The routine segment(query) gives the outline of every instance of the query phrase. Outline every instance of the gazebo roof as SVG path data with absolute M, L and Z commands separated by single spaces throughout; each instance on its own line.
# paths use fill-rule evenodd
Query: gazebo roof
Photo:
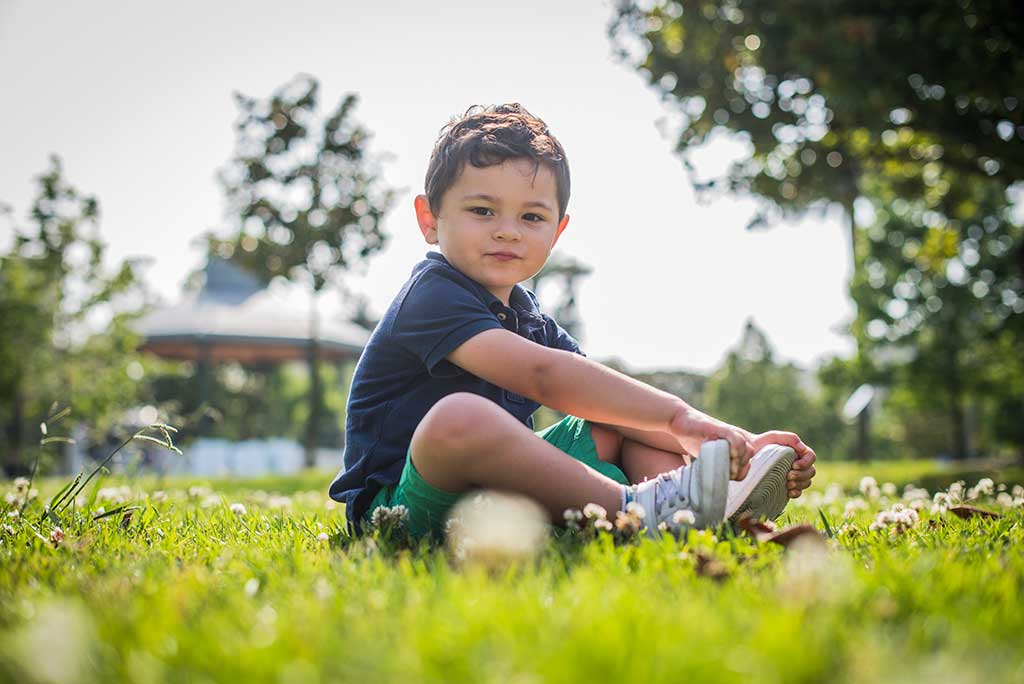
M 256 278 L 227 261 L 211 257 L 205 269 L 205 283 L 199 291 L 188 295 L 177 305 L 155 311 L 143 317 L 135 327 L 145 339 L 142 349 L 166 358 L 186 360 L 237 361 L 243 363 L 280 362 L 307 358 L 312 340 L 309 308 L 298 308 L 273 293 Z M 350 321 L 320 319 L 317 324 L 316 343 L 320 359 L 335 360 L 358 357 L 369 338 L 369 332 Z

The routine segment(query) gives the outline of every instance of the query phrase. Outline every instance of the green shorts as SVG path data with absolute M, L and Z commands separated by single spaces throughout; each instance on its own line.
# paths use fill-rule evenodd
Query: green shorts
M 396 485 L 382 489 L 371 502 L 364 519 L 368 522 L 375 509 L 381 506 L 393 507 L 399 505 L 405 506 L 408 512 L 408 530 L 415 537 L 421 537 L 427 534 L 442 536 L 449 511 L 464 493 L 456 493 L 439 490 L 421 479 L 407 451 L 407 458 L 399 481 Z M 535 434 L 573 458 L 582 462 L 600 473 L 621 484 L 630 484 L 622 470 L 614 465 L 600 460 L 591 433 L 590 422 L 574 416 L 566 416 L 563 420 Z

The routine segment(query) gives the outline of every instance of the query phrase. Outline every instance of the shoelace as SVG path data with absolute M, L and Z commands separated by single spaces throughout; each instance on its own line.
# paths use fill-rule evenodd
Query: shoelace
M 661 481 L 656 486 L 655 499 L 656 515 L 657 519 L 662 519 L 666 514 L 668 510 L 688 507 L 689 499 L 686 495 L 682 481 L 682 473 L 677 469 L 668 472 L 659 474 L 658 479 Z M 673 486 L 672 494 L 663 496 L 659 502 L 657 494 L 659 490 L 666 486 Z

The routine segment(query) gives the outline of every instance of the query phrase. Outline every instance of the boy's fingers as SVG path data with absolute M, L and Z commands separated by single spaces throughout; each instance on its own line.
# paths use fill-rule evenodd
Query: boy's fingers
M 792 466 L 794 469 L 801 470 L 811 467 L 816 460 L 816 454 L 808 446 L 804 454 L 798 454 L 798 458 L 794 462 Z
M 788 477 L 789 481 L 809 481 L 816 475 L 816 470 L 813 466 L 809 466 L 808 468 L 800 470 L 792 469 L 789 473 Z

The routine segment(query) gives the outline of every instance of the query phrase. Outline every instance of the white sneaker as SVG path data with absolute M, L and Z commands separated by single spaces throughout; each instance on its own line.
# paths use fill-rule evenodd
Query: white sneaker
M 692 464 L 659 475 L 655 478 L 632 486 L 627 498 L 641 505 L 645 513 L 646 534 L 652 537 L 657 536 L 658 525 L 664 522 L 669 529 L 675 530 L 683 524 L 698 528 L 715 527 L 724 521 L 729 482 L 730 462 L 730 452 L 728 442 L 724 440 L 715 440 L 702 443 L 699 455 Z M 692 512 L 693 521 L 689 522 L 689 515 L 675 516 L 680 511 Z
M 751 458 L 748 474 L 742 481 L 729 481 L 728 486 L 728 498 L 724 516 L 732 523 L 745 513 L 754 518 L 776 519 L 783 511 L 788 502 L 787 476 L 796 457 L 795 451 L 791 447 L 780 445 L 767 445 Z

